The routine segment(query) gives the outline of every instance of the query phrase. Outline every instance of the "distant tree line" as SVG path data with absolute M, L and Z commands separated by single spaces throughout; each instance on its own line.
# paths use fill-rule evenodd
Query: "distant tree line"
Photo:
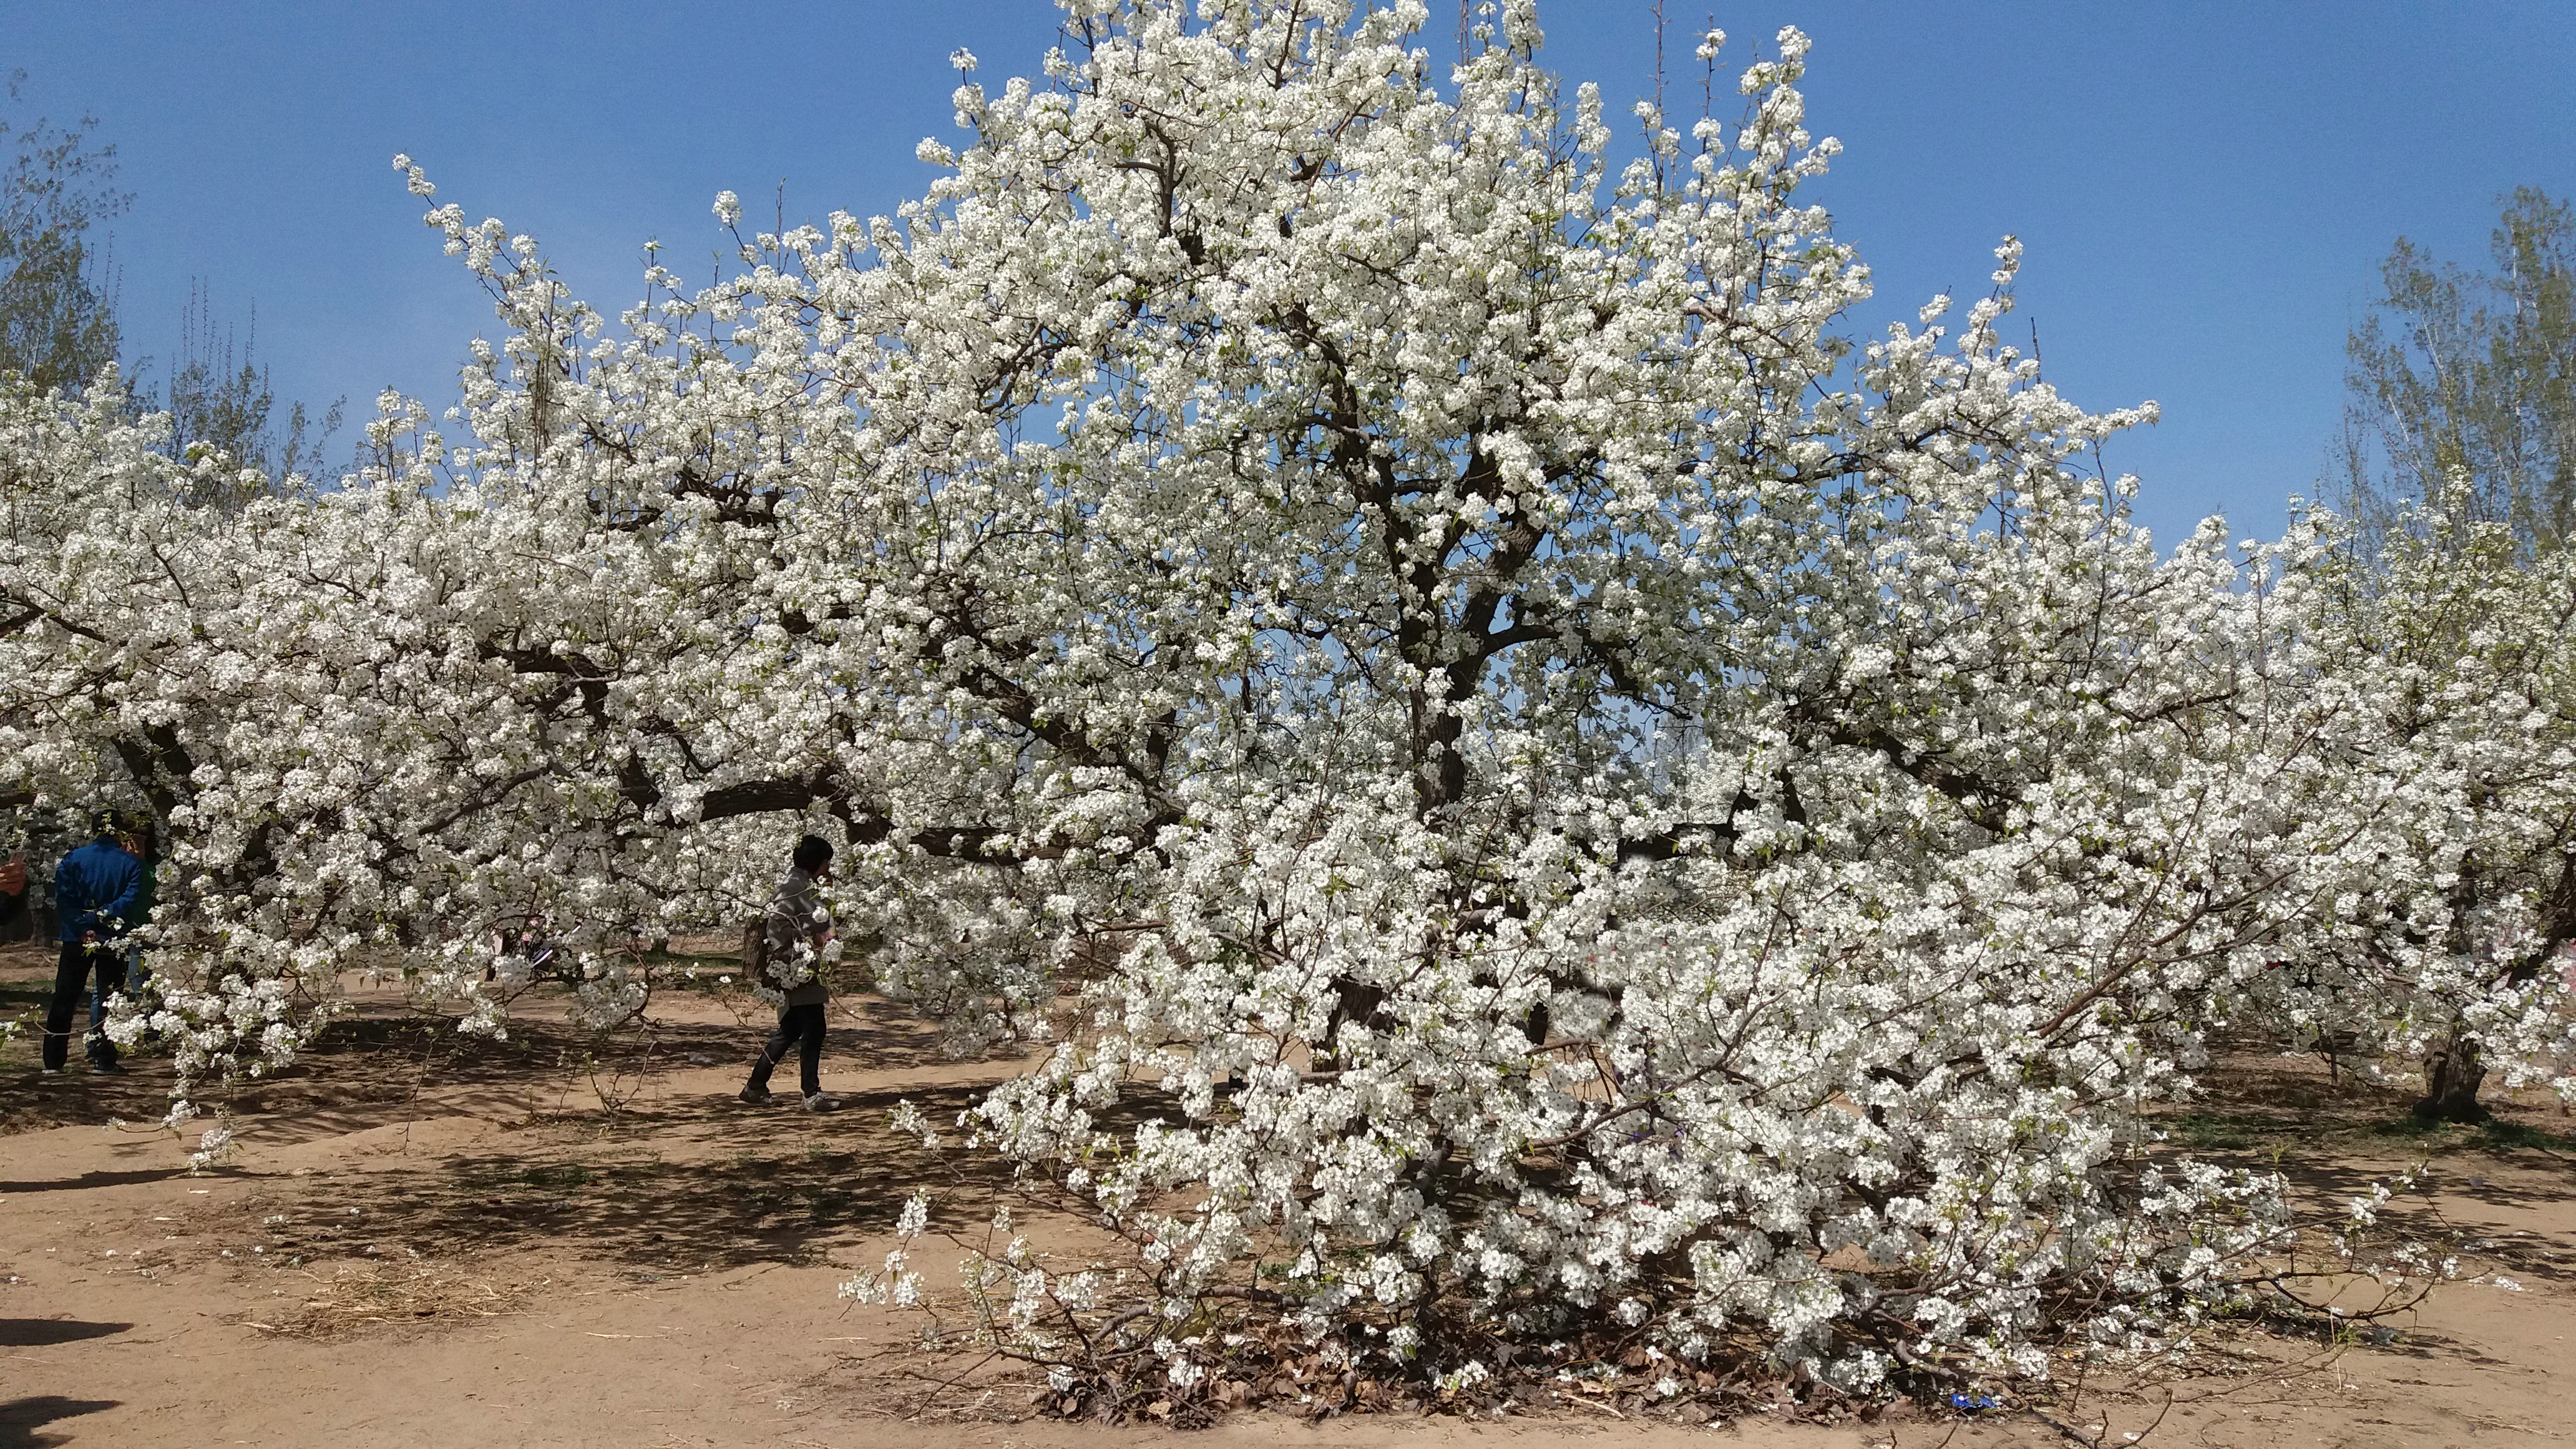
M 77 396 L 110 367 L 122 373 L 135 406 L 168 412 L 173 420 L 166 445 L 175 457 L 221 455 L 247 490 L 302 486 L 321 471 L 323 448 L 342 417 L 338 401 L 314 415 L 299 401 L 280 409 L 269 373 L 255 358 L 255 324 L 238 331 L 216 319 L 207 288 L 196 285 L 180 318 L 180 345 L 160 387 L 149 383 L 150 358 L 130 355 L 118 303 L 118 273 L 103 225 L 129 208 L 133 197 L 116 186 L 117 147 L 97 140 L 98 120 L 87 115 L 68 127 L 16 115 L 27 77 L 22 69 L 5 74 L 10 109 L 0 117 L 0 304 L 0 373 L 16 373 L 39 393 L 53 389 Z M 220 506 L 242 502 L 237 490 L 214 489 L 200 499 Z
M 2364 537 L 2378 540 L 2430 509 L 2454 524 L 2493 523 L 2506 526 L 2525 555 L 2562 548 L 2576 528 L 2576 222 L 2567 203 L 2529 186 L 2506 197 L 2491 242 L 2492 270 L 2478 271 L 2440 260 L 2402 237 L 2382 266 L 2383 294 L 2348 340 L 2348 406 L 2333 481 L 2346 511 L 2369 524 Z

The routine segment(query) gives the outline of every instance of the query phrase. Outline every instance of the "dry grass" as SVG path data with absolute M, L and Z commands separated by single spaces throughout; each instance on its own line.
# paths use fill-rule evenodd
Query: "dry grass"
M 275 1323 L 243 1319 L 245 1326 L 271 1333 L 320 1341 L 389 1326 L 437 1324 L 448 1327 L 463 1321 L 496 1317 L 518 1310 L 535 1285 L 444 1270 L 424 1261 L 344 1265 L 327 1278 L 312 1271 L 304 1273 L 317 1287 L 289 1312 L 270 1314 Z

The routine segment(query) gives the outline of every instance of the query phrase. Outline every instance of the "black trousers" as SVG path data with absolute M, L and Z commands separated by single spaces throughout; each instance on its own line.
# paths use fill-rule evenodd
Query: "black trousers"
M 42 1062 L 46 1068 L 59 1069 L 67 1063 L 70 1026 L 75 1012 L 88 995 L 89 977 L 96 972 L 102 1001 L 125 987 L 126 965 L 122 949 L 114 944 L 86 945 L 78 941 L 62 943 L 54 992 L 48 1007 L 41 1047 Z M 112 1066 L 118 1054 L 101 1029 L 101 1020 L 92 1016 L 86 1054 L 93 1063 Z
M 820 1093 L 819 1068 L 825 1028 L 825 1005 L 818 1003 L 782 1005 L 777 1025 L 753 1068 L 748 1087 L 766 1091 L 774 1068 L 785 1056 L 791 1045 L 799 1047 L 800 1091 L 809 1097 Z

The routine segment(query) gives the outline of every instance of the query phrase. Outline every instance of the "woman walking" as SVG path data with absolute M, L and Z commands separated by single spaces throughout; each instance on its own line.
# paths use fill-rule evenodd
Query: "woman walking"
M 820 1089 L 819 1072 L 828 994 L 820 973 L 832 935 L 830 916 L 818 887 L 829 878 L 833 847 L 820 836 L 806 835 L 798 842 L 792 857 L 792 869 L 773 894 L 766 911 L 754 970 L 763 981 L 784 994 L 777 1027 L 763 1048 L 738 1099 L 749 1105 L 766 1105 L 775 1099 L 768 1086 L 774 1069 L 792 1046 L 799 1050 L 799 1083 L 804 1109 L 817 1112 L 834 1110 L 840 1104 Z

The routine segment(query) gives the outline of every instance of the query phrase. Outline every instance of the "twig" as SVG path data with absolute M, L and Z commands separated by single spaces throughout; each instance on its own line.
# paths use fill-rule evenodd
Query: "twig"
M 950 1378 L 924 1393 L 920 1399 L 919 1410 L 926 1410 L 939 1394 L 1001 1355 L 998 1351 L 992 1351 Z M 917 1374 L 912 1374 L 917 1378 L 927 1377 Z

